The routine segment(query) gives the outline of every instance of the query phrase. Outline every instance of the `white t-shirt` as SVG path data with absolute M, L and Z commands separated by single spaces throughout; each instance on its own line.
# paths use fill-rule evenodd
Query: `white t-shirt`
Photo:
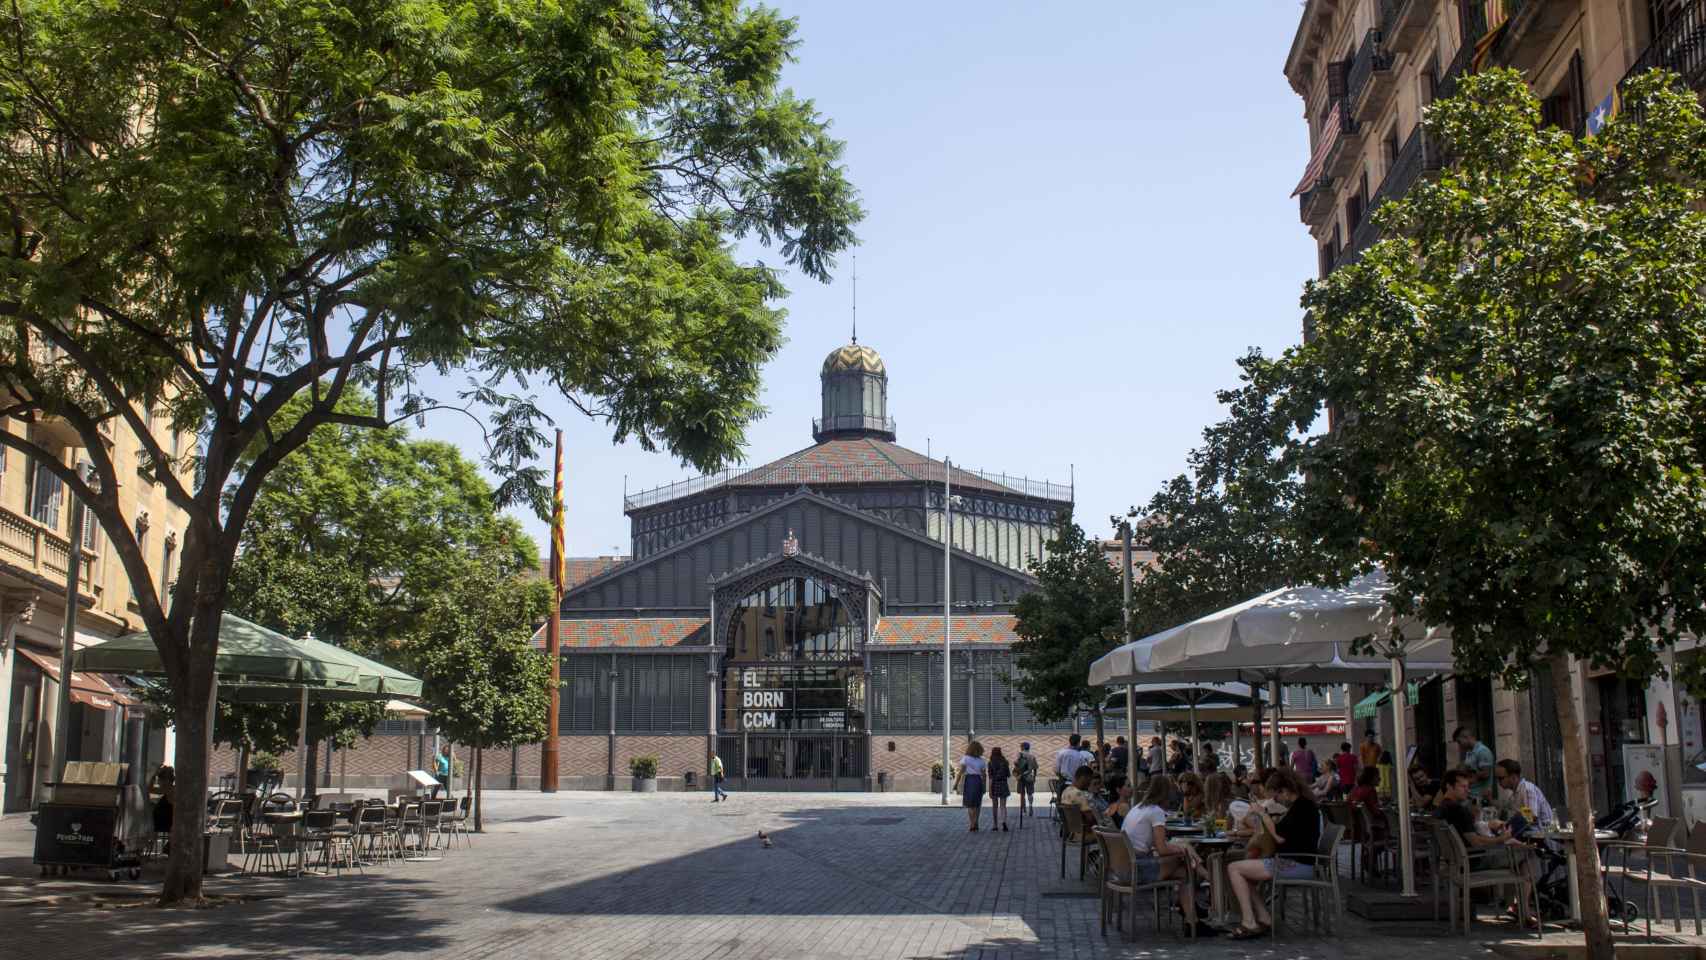
M 1135 854 L 1139 857 L 1154 856 L 1154 830 L 1156 826 L 1164 826 L 1166 819 L 1166 812 L 1161 807 L 1153 805 L 1141 805 L 1134 808 L 1127 814 L 1122 822 L 1121 829 L 1129 838 Z
M 1056 772 L 1064 780 L 1071 782 L 1077 770 L 1088 759 L 1088 754 L 1069 746 L 1057 751 L 1056 760 Z
M 961 758 L 961 763 L 966 775 L 986 775 L 987 763 L 985 759 L 980 757 L 973 757 L 968 755 Z

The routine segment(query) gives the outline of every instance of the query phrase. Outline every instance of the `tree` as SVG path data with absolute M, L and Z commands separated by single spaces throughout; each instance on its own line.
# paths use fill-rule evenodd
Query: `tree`
M 538 458 L 544 438 L 534 385 L 539 383 L 648 449 L 664 446 L 698 469 L 714 469 L 736 456 L 758 406 L 759 371 L 780 343 L 780 280 L 775 268 L 738 262 L 731 241 L 754 234 L 807 276 L 824 279 L 861 213 L 824 119 L 778 84 L 794 45 L 792 20 L 730 0 L 602 4 L 455 4 L 437 0 L 249 0 L 235 4 L 18 0 L 0 35 L 0 186 L 8 221 L 0 288 L 0 417 L 72 430 L 95 475 L 89 482 L 25 432 L 0 432 L 0 444 L 37 459 L 90 507 L 137 593 L 140 617 L 161 651 L 180 725 L 175 833 L 198 836 L 204 819 L 206 709 L 219 627 L 241 535 L 267 477 L 325 423 L 378 430 L 452 406 L 485 421 L 500 503 L 547 503 Z M 173 597 L 160 597 L 116 495 L 122 476 L 102 440 L 108 423 L 136 433 L 169 501 L 189 514 Z M 173 844 L 161 902 L 199 897 L 195 844 Z M 201 439 L 182 464 L 156 441 L 144 411 L 152 406 Z M 437 399 L 421 375 L 467 371 L 467 388 Z M 358 387 L 374 397 L 371 414 L 348 413 L 340 405 Z M 285 413 L 296 397 L 310 398 L 300 417 Z
M 1086 683 L 1091 663 L 1120 643 L 1123 598 L 1119 575 L 1103 554 L 1100 543 L 1089 538 L 1069 515 L 1063 517 L 1042 558 L 1031 560 L 1030 571 L 1040 581 L 1037 588 L 1020 596 L 1015 605 L 1017 642 L 1013 645 L 1015 672 L 1009 679 L 1024 699 L 1029 710 L 1042 722 L 1053 722 L 1073 717 L 1086 710 L 1094 713 L 1100 740 L 1105 689 Z
M 546 736 L 550 680 L 550 665 L 531 644 L 534 623 L 552 614 L 549 585 L 483 564 L 470 567 L 449 588 L 434 595 L 409 642 L 412 659 L 423 680 L 423 697 L 432 711 L 433 723 L 453 741 L 474 747 L 474 830 L 483 830 L 481 767 L 484 748 L 537 742 Z
M 1390 234 L 1361 260 L 1308 287 L 1303 300 L 1313 337 L 1291 357 L 1294 392 L 1337 412 L 1332 430 L 1300 442 L 1297 463 L 1309 477 L 1304 524 L 1344 566 L 1382 562 L 1392 582 L 1394 607 L 1451 629 L 1458 672 L 1498 676 L 1520 690 L 1537 664 L 1549 664 L 1563 731 L 1567 800 L 1574 823 L 1581 889 L 1599 889 L 1585 738 L 1569 680 L 1577 663 L 1614 668 L 1627 678 L 1649 678 L 1662 670 L 1661 653 L 1681 635 L 1706 629 L 1706 301 L 1706 128 L 1697 99 L 1657 74 L 1639 78 L 1625 92 L 1626 112 L 1589 140 L 1547 126 L 1519 73 L 1494 71 L 1467 80 L 1458 96 L 1430 107 L 1425 122 L 1429 138 L 1455 155 L 1453 166 L 1380 209 L 1377 222 Z M 1591 956 L 1612 956 L 1603 899 L 1590 895 L 1581 906 Z

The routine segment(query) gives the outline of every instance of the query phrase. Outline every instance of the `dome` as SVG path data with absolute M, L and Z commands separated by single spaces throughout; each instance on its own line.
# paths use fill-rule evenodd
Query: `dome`
M 838 348 L 830 353 L 824 361 L 821 373 L 825 375 L 840 372 L 857 371 L 887 376 L 882 358 L 871 348 L 854 342 Z

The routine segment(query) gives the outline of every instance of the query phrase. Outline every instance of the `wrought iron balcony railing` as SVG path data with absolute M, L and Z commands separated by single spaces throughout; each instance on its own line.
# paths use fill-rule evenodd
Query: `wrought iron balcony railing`
M 1382 49 L 1382 38 L 1380 29 L 1369 29 L 1365 35 L 1362 43 L 1352 60 L 1347 75 L 1347 98 L 1349 102 L 1346 116 L 1359 116 L 1362 107 L 1378 85 L 1387 83 L 1388 79 L 1380 74 L 1389 74 L 1392 66 L 1392 58 Z
M 1619 86 L 1626 85 L 1632 78 L 1654 68 L 1676 72 L 1690 88 L 1696 91 L 1706 91 L 1706 0 L 1693 0 L 1674 12 L 1673 19 L 1663 27 L 1622 78 Z

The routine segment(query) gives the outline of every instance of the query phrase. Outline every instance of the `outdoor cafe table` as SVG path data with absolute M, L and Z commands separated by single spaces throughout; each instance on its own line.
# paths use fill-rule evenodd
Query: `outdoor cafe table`
M 1180 838 L 1182 842 L 1195 848 L 1208 869 L 1211 893 L 1210 917 L 1214 922 L 1225 918 L 1227 912 L 1226 893 L 1228 880 L 1225 875 L 1225 861 L 1228 854 L 1243 842 L 1240 838 L 1220 836 L 1218 837 Z
M 305 863 L 305 853 L 306 849 L 305 836 L 302 829 L 303 815 L 302 811 L 263 811 L 262 818 L 276 829 L 287 826 L 295 842 L 297 863 L 294 876 L 299 878 L 308 875 Z
M 1566 851 L 1570 910 L 1571 920 L 1579 925 L 1581 920 L 1580 903 L 1580 892 L 1576 872 L 1576 855 L 1573 832 L 1560 829 L 1552 829 L 1540 832 L 1536 835 L 1543 839 L 1561 843 Z M 1595 845 L 1603 845 L 1617 839 L 1618 834 L 1612 831 L 1602 830 L 1594 830 Z

